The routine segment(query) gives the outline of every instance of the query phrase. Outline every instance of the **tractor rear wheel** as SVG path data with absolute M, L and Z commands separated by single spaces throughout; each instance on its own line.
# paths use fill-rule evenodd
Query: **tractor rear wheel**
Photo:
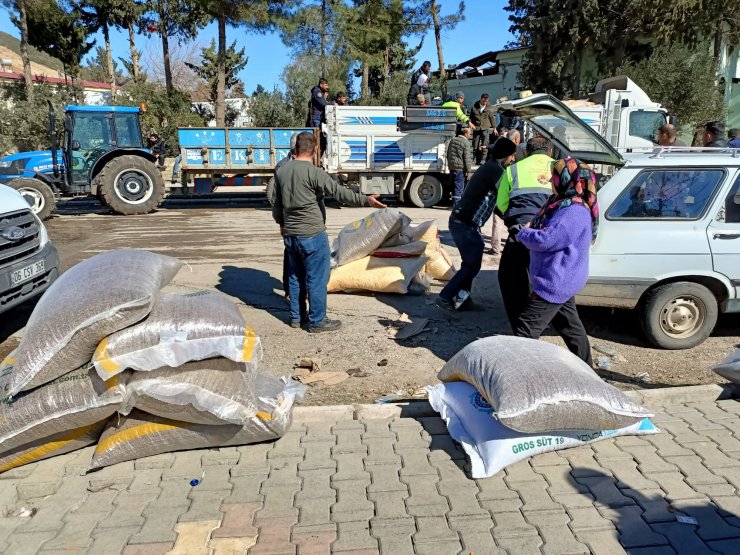
M 107 163 L 96 177 L 97 189 L 104 203 L 116 213 L 124 215 L 139 215 L 151 212 L 161 203 L 165 192 L 165 184 L 161 173 L 153 163 L 139 156 L 133 155 L 124 155 L 113 159 Z
M 33 213 L 41 220 L 47 219 L 51 214 L 55 208 L 55 199 L 52 189 L 44 182 L 39 179 L 22 177 L 14 179 L 7 185 L 20 193 L 28 203 Z

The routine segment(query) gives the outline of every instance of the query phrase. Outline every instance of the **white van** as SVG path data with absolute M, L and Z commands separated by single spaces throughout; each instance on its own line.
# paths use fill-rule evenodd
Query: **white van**
M 525 99 L 503 103 L 497 106 L 503 114 L 524 117 L 534 129 L 551 140 L 556 148 L 588 163 L 611 164 L 621 168 L 599 191 L 600 218 L 598 236 L 591 249 L 589 281 L 576 300 L 582 305 L 639 309 L 644 334 L 652 344 L 665 349 L 686 349 L 702 343 L 712 332 L 720 312 L 740 312 L 740 149 L 707 149 L 685 148 L 657 149 L 650 154 L 631 155 L 627 161 L 594 130 L 584 123 L 560 101 L 548 95 L 538 94 Z

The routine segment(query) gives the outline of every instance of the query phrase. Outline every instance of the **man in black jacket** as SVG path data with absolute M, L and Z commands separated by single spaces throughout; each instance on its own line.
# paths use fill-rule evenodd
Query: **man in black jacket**
M 496 114 L 489 105 L 489 93 L 483 93 L 478 101 L 474 104 L 470 114 L 470 121 L 474 124 L 473 139 L 473 148 L 476 164 L 480 165 L 482 162 L 489 143 L 490 135 L 496 132 Z
M 439 294 L 436 304 L 441 308 L 452 311 L 460 308 L 469 301 L 473 280 L 479 272 L 482 264 L 484 245 L 479 229 L 491 216 L 496 207 L 498 186 L 505 167 L 513 163 L 516 145 L 506 138 L 499 138 L 490 148 L 489 159 L 472 176 L 460 200 L 453 209 L 449 221 L 449 229 L 462 258 L 461 267 Z
M 321 123 L 325 121 L 325 107 L 332 103 L 327 100 L 329 91 L 329 82 L 324 78 L 320 78 L 318 85 L 311 88 L 311 97 L 308 104 L 308 115 L 306 125 L 312 127 L 320 127 Z
M 725 127 L 723 122 L 719 121 L 714 121 L 706 124 L 705 127 L 704 138 L 703 142 L 705 147 L 723 148 L 727 148 L 727 142 L 724 138 L 725 134 Z

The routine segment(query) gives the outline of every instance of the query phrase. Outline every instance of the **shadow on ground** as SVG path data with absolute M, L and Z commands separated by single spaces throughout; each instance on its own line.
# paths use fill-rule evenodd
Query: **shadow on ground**
M 219 276 L 219 281 L 216 285 L 216 289 L 226 294 L 237 298 L 245 304 L 257 309 L 263 310 L 281 322 L 288 320 L 289 308 L 281 293 L 283 287 L 282 282 L 265 271 L 252 268 L 231 266 L 223 266 Z

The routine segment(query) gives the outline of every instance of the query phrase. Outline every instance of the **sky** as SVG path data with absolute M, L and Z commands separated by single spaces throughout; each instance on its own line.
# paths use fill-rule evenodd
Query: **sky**
M 507 4 L 507 0 L 466 0 L 465 20 L 454 29 L 443 33 L 443 51 L 446 65 L 454 64 L 471 58 L 483 53 L 502 49 L 512 38 L 508 30 L 510 24 L 503 7 Z M 227 40 L 229 44 L 236 39 L 237 48 L 244 48 L 249 60 L 247 66 L 239 74 L 247 92 L 253 91 L 259 83 L 269 91 L 275 86 L 282 87 L 281 74 L 291 58 L 290 48 L 283 44 L 278 33 L 269 33 L 264 35 L 250 34 L 239 28 L 227 28 Z M 434 69 L 439 67 L 433 31 L 429 30 L 426 34 L 422 48 L 417 57 L 417 66 L 424 60 L 431 60 Z M 128 34 L 115 29 L 111 35 L 114 57 L 129 57 Z M 149 37 L 137 35 L 137 47 L 144 52 L 158 53 L 160 43 L 156 34 Z M 196 41 L 204 48 L 217 34 L 216 24 L 211 24 L 200 31 Z M 0 13 L 0 30 L 19 38 L 18 30 L 8 21 L 6 8 L 1 8 Z M 438 0 L 443 16 L 457 10 L 460 0 Z M 103 45 L 102 35 L 98 33 L 96 46 Z

